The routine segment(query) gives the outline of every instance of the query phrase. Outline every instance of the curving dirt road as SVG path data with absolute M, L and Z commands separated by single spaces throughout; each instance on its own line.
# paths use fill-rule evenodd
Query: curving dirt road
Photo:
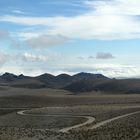
M 83 123 L 76 125 L 70 127 L 64 128 L 58 131 L 65 133 L 68 132 L 68 131 L 73 129 L 78 128 L 85 125 L 90 124 L 95 121 L 95 118 L 90 116 L 75 116 L 78 117 L 83 117 L 87 119 L 87 121 Z
M 36 114 L 32 114 L 24 113 L 28 110 L 24 110 L 22 111 L 18 111 L 17 114 L 27 116 L 59 116 L 74 117 L 82 117 L 87 119 L 87 121 L 83 123 L 79 124 L 69 127 L 61 129 L 58 131 L 61 132 L 66 133 L 70 130 L 81 127 L 82 126 L 93 123 L 95 120 L 95 118 L 91 116 L 79 116 L 81 115 L 77 116 L 71 115 L 72 116 L 68 115 L 58 115 L 60 114 L 52 115 L 40 115 L 38 114 L 34 115 Z M 104 125 L 106 125 L 106 124 L 119 119 L 132 115 L 140 113 L 140 111 L 136 111 L 136 112 L 129 113 L 124 115 L 119 116 L 106 120 L 93 125 L 94 126 L 92 126 L 88 129 L 96 129 Z
M 34 115 L 36 114 L 32 114 L 24 113 L 28 110 L 24 110 L 22 111 L 18 111 L 17 114 L 27 116 L 58 116 L 62 117 L 60 116 L 67 117 L 74 117 L 78 118 L 76 117 L 80 118 L 83 117 L 81 118 L 85 118 L 88 120 L 86 122 L 79 124 L 69 127 L 64 128 L 59 130 L 59 132 L 63 132 L 64 133 L 68 132 L 68 131 L 73 129 L 78 128 L 85 125 L 90 124 L 95 121 L 95 118 L 91 116 L 82 116 L 78 115 L 80 116 L 68 115 L 63 115 L 59 114 L 53 115 L 55 114 L 51 115 L 40 115 L 38 114 Z

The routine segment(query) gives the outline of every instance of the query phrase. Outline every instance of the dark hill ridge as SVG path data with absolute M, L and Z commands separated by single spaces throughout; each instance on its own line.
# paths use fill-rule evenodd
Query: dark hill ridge
M 18 87 L 24 87 L 26 85 L 25 87 L 33 88 L 40 88 L 44 87 L 53 88 L 63 88 L 75 82 L 82 81 L 87 81 L 94 80 L 92 81 L 99 79 L 97 80 L 107 79 L 109 79 L 108 78 L 100 74 L 82 73 L 84 72 L 80 73 L 79 73 L 72 76 L 67 74 L 61 74 L 56 76 L 46 73 L 39 76 L 33 77 L 25 76 L 21 74 L 22 75 L 15 75 L 10 73 L 6 73 L 0 76 L 0 85 L 6 85 Z M 33 86 L 27 86 L 28 84 Z M 38 86 L 37 84 L 38 82 Z
M 106 78 L 104 79 L 108 78 L 101 74 L 95 74 L 80 72 L 82 73 L 80 73 L 73 75 L 73 77 L 79 79 L 79 80 L 86 79 L 91 79 L 92 78 L 97 79 L 101 78 L 102 79 Z
M 61 74 L 56 76 L 46 73 L 39 76 L 33 77 L 21 75 L 15 75 L 10 73 L 6 73 L 0 76 L 0 85 L 3 86 L 9 86 L 23 88 L 56 88 L 68 90 L 74 92 L 83 92 L 98 91 L 115 93 L 140 93 L 140 79 L 111 79 L 101 74 L 97 74 L 87 73 L 81 72 L 83 73 L 79 73 L 72 76 L 67 74 Z

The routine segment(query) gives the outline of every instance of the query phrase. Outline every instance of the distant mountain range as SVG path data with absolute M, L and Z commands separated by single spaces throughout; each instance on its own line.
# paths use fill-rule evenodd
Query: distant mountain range
M 111 79 L 101 74 L 97 74 L 87 73 L 81 72 L 83 73 L 74 74 L 76 75 L 71 76 L 67 74 L 61 74 L 57 76 L 56 76 L 49 74 L 46 73 L 39 76 L 33 77 L 21 75 L 15 75 L 10 73 L 6 73 L 0 76 L 0 86 L 8 86 L 22 88 L 34 88 L 32 89 L 39 88 L 44 88 L 63 89 L 68 90 L 72 92 L 78 93 L 83 92 L 97 91 L 115 93 L 140 93 L 140 79 Z

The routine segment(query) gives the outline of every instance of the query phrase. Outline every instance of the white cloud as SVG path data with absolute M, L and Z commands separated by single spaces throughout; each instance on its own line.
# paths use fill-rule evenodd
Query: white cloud
M 36 55 L 28 53 L 24 53 L 22 56 L 22 60 L 24 61 L 31 62 L 47 62 L 48 61 L 48 57 L 41 55 Z
M 99 52 L 98 54 L 97 52 L 96 59 L 111 59 L 116 58 L 110 53 Z
M 92 9 L 93 7 L 95 10 L 97 15 L 98 14 L 102 14 L 106 15 L 104 14 L 120 15 L 140 15 L 140 1 L 138 0 L 112 0 L 111 1 L 109 0 L 104 1 L 104 0 L 95 1 L 91 1 L 87 0 L 88 1 L 83 2 Z
M 52 26 L 57 25 L 57 21 L 58 23 L 64 21 L 64 20 L 68 20 L 69 18 L 61 16 L 57 17 L 32 17 L 16 16 L 11 16 L 7 15 L 5 16 L 0 16 L 0 21 L 5 21 L 19 24 L 24 25 L 30 25 L 28 26 L 37 25 L 41 25 Z
M 20 10 L 13 10 L 12 13 L 19 14 L 24 14 L 24 12 Z
M 60 34 L 61 35 L 70 38 L 79 39 L 125 39 L 136 38 L 140 38 L 140 21 L 137 17 L 140 13 L 140 1 L 138 0 L 133 1 L 131 0 L 121 0 L 103 1 L 105 0 L 96 1 L 92 0 L 94 1 L 87 1 L 85 2 L 85 6 L 89 7 L 90 9 L 86 14 L 78 15 L 80 16 L 66 17 L 62 16 L 50 17 L 40 17 L 8 16 L 1 16 L 0 19 L 1 22 L 4 21 L 20 24 L 30 26 L 37 25 L 44 26 L 43 33 L 44 29 L 48 35 L 56 35 Z M 35 33 L 27 32 L 29 36 L 30 36 L 37 33 Z
M 18 33 L 13 33 L 14 36 L 18 36 L 20 40 L 24 40 L 22 41 L 34 38 L 37 38 L 43 34 L 39 32 L 20 32 Z

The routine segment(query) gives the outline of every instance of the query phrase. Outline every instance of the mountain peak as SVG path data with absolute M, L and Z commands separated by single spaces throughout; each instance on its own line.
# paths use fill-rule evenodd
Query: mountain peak
M 83 72 L 73 75 L 73 77 L 82 78 L 108 78 L 103 75 L 101 74 L 96 74 L 90 73 Z
M 17 76 L 11 73 L 5 72 L 7 73 L 5 73 L 1 76 L 2 80 L 6 82 L 10 81 L 14 81 L 17 77 Z
M 39 77 L 55 77 L 53 75 L 48 73 L 45 73 L 38 76 Z
M 1 76 L 5 76 L 14 75 L 14 74 L 6 72 Z

